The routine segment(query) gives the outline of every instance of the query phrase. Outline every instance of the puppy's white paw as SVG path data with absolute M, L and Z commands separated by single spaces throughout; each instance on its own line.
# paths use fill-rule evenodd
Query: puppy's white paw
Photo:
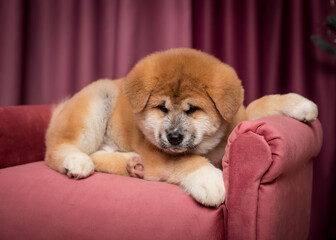
M 225 198 L 225 191 L 223 178 L 222 173 L 223 172 L 211 165 L 207 166 L 204 166 L 197 170 L 191 173 L 185 177 L 181 183 L 181 185 L 185 191 L 187 193 L 194 197 L 195 200 L 204 205 L 209 206 L 217 207 L 223 203 Z
M 292 117 L 300 121 L 312 121 L 316 119 L 318 115 L 318 110 L 317 105 L 313 102 L 302 96 L 294 93 L 290 93 L 283 96 L 287 97 L 286 98 L 286 105 L 283 110 L 283 113 L 288 116 Z
M 69 177 L 72 177 L 78 179 L 87 177 L 91 175 L 94 171 L 94 165 L 92 161 L 89 156 L 83 153 L 77 152 L 75 153 L 71 153 L 65 157 L 64 161 L 63 162 L 63 166 L 66 170 Z

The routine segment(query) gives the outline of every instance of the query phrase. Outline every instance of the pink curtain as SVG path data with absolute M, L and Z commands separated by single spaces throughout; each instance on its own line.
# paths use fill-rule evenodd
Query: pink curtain
M 336 88 L 336 60 L 314 46 L 310 40 L 310 34 L 325 34 L 324 28 L 318 27 L 325 19 L 329 12 L 330 0 L 260 0 L 256 1 L 238 0 L 209 1 L 205 0 L 32 0 L 0 0 L 0 105 L 37 104 L 49 104 L 56 103 L 98 78 L 117 78 L 125 76 L 132 66 L 140 59 L 151 52 L 176 47 L 193 47 L 210 53 L 233 66 L 242 80 L 246 91 L 246 105 L 252 100 L 266 94 L 292 92 L 297 92 L 315 101 L 319 107 L 319 116 L 324 128 L 324 146 L 319 158 L 314 162 L 314 187 L 311 226 L 311 239 L 323 239 L 332 236 L 332 218 L 335 224 L 335 204 L 336 169 L 335 156 Z
M 190 2 L 177 0 L 153 1 L 143 1 L 125 0 L 121 1 L 67 0 L 32 0 L 28 1 L 18 0 L 0 0 L 0 48 L 1 52 L 0 61 L 0 82 L 1 86 L 0 105 L 31 104 L 46 104 L 55 103 L 72 94 L 97 78 L 118 78 L 124 76 L 139 59 L 153 51 L 180 46 L 191 46 L 191 21 Z

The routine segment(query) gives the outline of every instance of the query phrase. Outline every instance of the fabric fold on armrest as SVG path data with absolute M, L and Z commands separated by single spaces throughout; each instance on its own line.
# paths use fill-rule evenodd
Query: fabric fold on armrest
M 21 106 L 0 107 L 0 168 L 3 168 L 27 163 L 44 160 L 45 151 L 45 133 L 50 120 L 52 107 L 47 105 L 23 105 Z
M 301 167 L 305 160 L 310 159 L 317 156 L 321 149 L 323 136 L 322 131 L 322 127 L 318 119 L 310 123 L 303 123 L 289 117 L 281 116 L 270 116 L 259 119 L 241 122 L 230 135 L 223 160 L 223 169 L 228 167 L 229 155 L 232 142 L 233 142 L 243 134 L 252 133 L 262 137 L 270 148 L 271 158 L 271 166 L 262 178 L 263 183 L 272 181 L 283 173 L 289 171 L 295 171 L 296 167 Z

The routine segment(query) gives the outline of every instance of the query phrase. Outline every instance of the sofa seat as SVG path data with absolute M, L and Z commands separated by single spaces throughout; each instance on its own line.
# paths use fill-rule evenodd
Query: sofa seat
M 43 161 L 39 161 L 16 166 L 0 169 L 0 194 L 1 198 L 0 219 L 0 225 L 1 239 L 130 239 L 148 239 L 149 234 L 154 239 L 224 239 L 224 222 L 227 217 L 222 215 L 227 213 L 223 204 L 219 209 L 202 207 L 189 196 L 185 194 L 180 187 L 162 182 L 152 182 L 134 178 L 101 173 L 95 173 L 87 179 L 77 180 L 71 179 L 48 168 Z

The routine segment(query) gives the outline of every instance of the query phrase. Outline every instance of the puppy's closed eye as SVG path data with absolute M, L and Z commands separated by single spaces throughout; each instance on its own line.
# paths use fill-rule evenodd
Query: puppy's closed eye
M 200 108 L 195 106 L 190 105 L 190 108 L 185 112 L 189 115 L 190 115 L 194 113 L 198 110 L 200 110 Z
M 159 105 L 156 107 L 164 113 L 168 113 L 168 109 L 163 105 Z

